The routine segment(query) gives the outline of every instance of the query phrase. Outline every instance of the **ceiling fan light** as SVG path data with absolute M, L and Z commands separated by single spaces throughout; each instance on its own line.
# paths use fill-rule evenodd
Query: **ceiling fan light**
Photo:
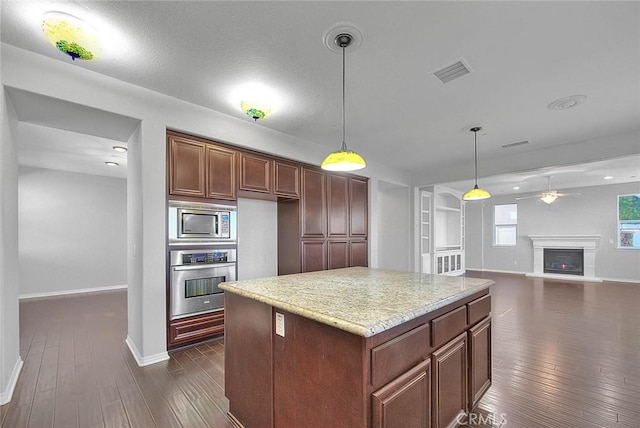
M 481 188 L 479 188 L 477 184 L 476 184 L 473 189 L 472 189 L 468 191 L 463 195 L 462 199 L 466 201 L 480 200 L 487 199 L 491 197 L 491 194 L 487 191 Z
M 349 150 L 344 150 L 342 149 L 331 153 L 325 158 L 321 165 L 321 169 L 332 171 L 353 171 L 362 169 L 366 167 L 366 163 L 362 156 L 356 152 Z
M 543 193 L 540 199 L 547 204 L 550 204 L 554 202 L 558 197 L 558 195 L 554 193 Z

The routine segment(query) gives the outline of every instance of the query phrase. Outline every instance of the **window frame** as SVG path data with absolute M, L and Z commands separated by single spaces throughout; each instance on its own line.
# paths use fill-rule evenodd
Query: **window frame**
M 620 222 L 621 224 L 620 215 L 620 198 L 628 196 L 635 196 L 640 198 L 640 193 L 633 193 L 627 194 L 617 195 L 616 200 L 616 249 L 627 251 L 634 251 L 640 250 L 640 246 L 625 246 L 621 245 L 621 231 Z

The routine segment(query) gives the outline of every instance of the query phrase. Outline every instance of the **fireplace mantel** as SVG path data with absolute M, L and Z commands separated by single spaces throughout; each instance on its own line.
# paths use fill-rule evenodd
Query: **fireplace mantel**
M 533 273 L 526 276 L 549 278 L 556 278 L 568 280 L 589 281 L 601 282 L 602 280 L 595 277 L 595 254 L 600 241 L 600 235 L 528 235 L 533 244 L 534 254 Z M 576 248 L 583 249 L 584 253 L 584 276 L 573 275 L 553 274 L 544 273 L 544 263 L 543 250 L 546 248 Z

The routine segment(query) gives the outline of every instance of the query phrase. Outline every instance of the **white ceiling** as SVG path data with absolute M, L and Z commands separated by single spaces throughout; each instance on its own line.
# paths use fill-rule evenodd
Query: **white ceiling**
M 122 2 L 93 1 L 59 2 L 24 2 L 2 2 L 1 41 L 63 61 L 71 61 L 48 44 L 40 28 L 41 15 L 47 10 L 61 10 L 91 21 L 106 37 L 103 57 L 89 62 L 74 61 L 77 65 L 237 117 L 243 117 L 233 93 L 244 84 L 258 81 L 276 92 L 272 115 L 257 124 L 337 149 L 341 138 L 341 57 L 324 46 L 322 37 L 339 23 L 357 26 L 363 36 L 361 47 L 347 54 L 346 89 L 347 144 L 371 161 L 410 171 L 415 175 L 425 170 L 438 170 L 453 165 L 467 165 L 473 177 L 473 136 L 463 128 L 479 123 L 484 129 L 478 144 L 478 160 L 530 153 L 595 138 L 640 131 L 640 2 L 434 2 L 220 2 L 216 1 Z M 534 177 L 544 175 L 589 176 L 585 173 L 567 173 L 563 168 L 588 170 L 589 166 L 562 166 L 549 157 L 546 168 L 495 180 L 522 181 L 531 192 L 546 188 L 546 177 L 534 191 Z M 462 58 L 473 72 L 444 85 L 431 72 Z M 546 106 L 554 100 L 571 95 L 587 95 L 586 103 L 566 111 L 550 111 Z M 591 165 L 607 175 L 631 177 L 640 173 L 620 170 L 625 167 L 611 160 L 607 163 Z M 505 149 L 500 146 L 528 139 L 528 145 Z M 36 114 L 27 102 L 20 117 Z M 45 119 L 28 123 L 48 126 Z M 494 171 L 484 170 L 480 177 L 492 175 Z M 480 182 L 489 189 L 489 179 Z

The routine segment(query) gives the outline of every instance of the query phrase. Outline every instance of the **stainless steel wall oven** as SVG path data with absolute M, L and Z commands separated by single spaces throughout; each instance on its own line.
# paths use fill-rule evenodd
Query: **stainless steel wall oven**
M 218 286 L 221 282 L 236 281 L 236 249 L 203 249 L 201 250 L 183 250 L 170 252 L 170 319 L 173 320 L 212 311 L 223 309 L 224 305 L 224 292 Z

